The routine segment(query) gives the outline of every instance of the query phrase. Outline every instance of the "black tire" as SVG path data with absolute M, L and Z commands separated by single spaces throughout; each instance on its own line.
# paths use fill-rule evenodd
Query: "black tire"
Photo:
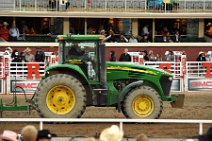
M 44 79 L 39 85 L 36 91 L 35 96 L 35 103 L 37 107 L 38 114 L 42 117 L 49 118 L 75 118 L 82 117 L 80 116 L 84 113 L 86 106 L 86 94 L 85 89 L 79 80 L 78 80 L 73 76 L 65 74 L 55 74 Z
M 163 104 L 161 99 L 160 96 L 156 90 L 148 86 L 140 86 L 142 87 L 138 87 L 130 91 L 125 97 L 122 108 L 123 112 L 123 113 L 127 118 L 131 118 L 136 119 L 134 118 L 151 119 L 155 119 L 159 118 L 163 108 Z

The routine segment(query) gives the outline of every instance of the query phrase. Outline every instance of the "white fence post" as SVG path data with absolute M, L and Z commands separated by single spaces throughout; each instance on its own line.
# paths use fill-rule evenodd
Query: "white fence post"
M 199 135 L 203 135 L 203 123 L 199 123 Z
M 43 128 L 43 121 L 40 121 L 40 130 L 44 129 Z

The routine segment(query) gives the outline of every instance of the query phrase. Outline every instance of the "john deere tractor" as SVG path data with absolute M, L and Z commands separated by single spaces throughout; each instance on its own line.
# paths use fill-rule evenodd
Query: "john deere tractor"
M 58 50 L 59 54 L 59 60 L 58 64 L 48 66 L 44 77 L 41 81 L 35 93 L 34 101 L 40 116 L 48 118 L 77 118 L 82 116 L 87 106 L 110 107 L 116 107 L 118 111 L 122 111 L 127 118 L 145 118 L 152 119 L 160 117 L 163 107 L 163 101 L 168 101 L 176 105 L 179 103 L 178 98 L 182 104 L 182 99 L 177 96 L 170 95 L 170 90 L 173 78 L 172 75 L 162 70 L 146 66 L 123 62 L 106 62 L 105 51 L 105 45 L 103 41 L 103 36 L 97 35 L 62 35 L 58 37 L 59 46 Z

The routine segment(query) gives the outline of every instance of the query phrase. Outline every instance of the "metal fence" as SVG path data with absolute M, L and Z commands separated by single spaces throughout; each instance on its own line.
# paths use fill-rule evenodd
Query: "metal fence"
M 172 123 L 179 124 L 198 124 L 198 135 L 202 135 L 203 133 L 203 124 L 211 124 L 212 122 L 212 120 L 185 120 L 167 119 L 105 119 L 89 118 L 91 119 L 84 118 L 78 119 L 80 118 L 0 118 L 0 122 L 13 122 L 17 123 L 18 122 L 22 122 L 26 123 L 28 122 L 33 123 L 31 122 L 38 123 L 39 123 L 39 126 L 40 130 L 44 129 L 44 123 L 50 123 L 48 122 L 57 123 L 75 123 L 95 123 L 93 124 L 102 123 L 112 123 L 110 124 L 119 123 L 120 130 L 123 130 L 124 124 L 131 123 L 157 123 L 168 124 Z
M 181 12 L 185 13 L 188 12 L 205 12 L 209 13 L 212 12 L 212 1 L 210 0 L 173 0 L 173 2 L 169 3 L 164 3 L 163 0 L 70 0 L 66 3 L 65 1 L 61 0 L 56 0 L 53 2 L 50 0 L 1 0 L 0 3 L 0 10 L 22 11 L 77 11 L 85 11 L 118 12 L 122 11 L 131 12 L 172 12 L 176 13 Z

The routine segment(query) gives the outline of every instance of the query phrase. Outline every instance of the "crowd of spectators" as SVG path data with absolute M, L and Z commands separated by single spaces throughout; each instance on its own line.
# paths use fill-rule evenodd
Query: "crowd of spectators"
M 174 56 L 173 51 L 167 51 L 165 52 L 165 56 L 163 59 L 160 54 L 154 54 L 153 50 L 149 50 L 149 52 L 146 50 L 141 50 L 143 51 L 138 51 L 141 56 L 142 54 L 142 56 L 145 62 L 146 61 L 174 61 Z M 108 60 L 113 61 L 118 61 L 131 62 L 132 57 L 128 51 L 128 48 L 125 48 L 123 52 L 118 59 L 116 56 L 115 51 L 112 50 L 110 53 L 110 59 Z
M 42 50 L 38 49 L 37 50 L 34 56 L 34 54 L 33 54 L 31 49 L 27 47 L 27 49 L 26 47 L 23 51 L 19 51 L 16 49 L 13 50 L 11 47 L 9 47 L 5 48 L 5 50 L 4 55 L 8 55 L 10 58 L 11 62 L 44 62 L 45 60 L 45 54 Z
M 52 141 L 52 138 L 57 136 L 56 134 L 49 132 L 51 131 L 47 129 L 37 130 L 35 126 L 31 125 L 26 125 L 21 129 L 21 133 L 19 134 L 11 130 L 4 130 L 2 134 L 0 136 L 0 140 L 3 141 Z M 88 141 L 122 141 L 124 138 L 124 131 L 116 125 L 113 125 L 109 127 L 104 129 L 103 129 L 98 137 L 92 137 L 83 139 L 81 140 Z M 211 141 L 212 139 L 212 127 L 210 127 L 207 132 L 206 134 L 197 136 L 194 138 L 200 141 Z M 142 132 L 135 137 L 135 141 L 148 141 L 150 140 L 148 136 Z M 193 139 L 189 139 L 189 140 L 193 141 Z
M 146 61 L 176 61 L 176 59 L 179 59 L 180 61 L 180 54 L 175 55 L 173 51 L 169 50 L 165 52 L 164 57 L 160 57 L 162 56 L 159 54 L 154 54 L 153 50 L 149 50 L 149 53 L 147 50 L 144 50 L 140 51 L 136 51 L 140 53 L 138 54 L 141 55 L 145 62 Z M 110 61 L 118 61 L 131 62 L 132 56 L 131 57 L 129 50 L 128 52 L 128 48 L 125 48 L 123 52 L 118 59 L 118 56 L 117 58 L 115 52 L 113 49 L 110 53 Z M 200 51 L 198 56 L 197 57 L 196 61 L 212 61 L 212 51 L 205 52 L 201 51 Z M 181 55 L 186 55 L 184 51 L 183 52 L 182 50 Z
M 36 31 L 34 27 L 25 21 L 20 21 L 22 22 L 18 23 L 18 27 L 16 21 L 9 22 L 0 20 L 0 42 L 4 41 L 5 42 L 12 41 L 10 42 L 22 41 L 26 40 L 25 37 L 27 35 L 34 36 L 39 33 L 40 34 L 47 35 L 45 36 L 51 35 L 50 30 L 48 26 L 49 25 L 42 25 L 40 29 L 39 27 L 39 31 Z
M 105 26 L 101 25 L 100 26 L 98 29 L 94 27 L 89 27 L 87 31 L 88 34 L 98 34 L 103 35 L 108 38 L 107 39 L 106 42 L 129 43 L 147 42 L 152 42 L 152 34 L 150 29 L 149 24 L 145 24 L 142 29 L 141 34 L 142 35 L 130 34 L 131 35 L 127 34 L 127 35 L 119 31 L 115 30 L 115 29 L 111 24 L 108 29 L 104 29 L 104 27 Z M 181 37 L 179 29 L 173 29 L 175 30 L 171 32 L 165 25 L 158 34 L 161 34 L 162 40 L 162 42 L 179 42 L 181 41 Z
M 148 24 L 143 25 L 141 29 L 137 35 L 129 32 L 130 33 L 125 33 L 112 24 L 108 24 L 108 28 L 107 26 L 106 30 L 104 25 L 100 25 L 99 27 L 88 27 L 87 30 L 87 34 L 98 34 L 105 35 L 107 38 L 106 42 L 120 42 L 124 43 L 126 42 L 131 43 L 144 42 L 157 42 L 157 40 L 160 42 L 180 42 L 182 41 L 181 34 L 185 34 L 177 28 L 176 27 L 170 28 L 164 25 L 157 29 L 154 41 L 153 41 L 152 36 L 151 26 Z M 16 21 L 12 21 L 10 24 L 9 22 L 0 20 L 0 41 L 13 41 L 24 40 L 23 36 L 21 35 L 34 35 L 38 33 L 42 35 L 51 35 L 50 28 L 47 24 L 42 25 L 40 29 L 36 29 L 25 21 L 23 21 L 17 25 Z M 206 26 L 206 35 L 212 36 L 212 25 L 210 21 Z M 73 34 L 80 34 L 72 27 L 70 27 L 70 33 Z M 52 0 L 50 0 L 50 5 L 54 7 Z
M 210 51 L 209 51 L 206 53 L 202 51 L 200 51 L 198 56 L 196 60 L 197 61 L 212 61 L 212 52 Z

